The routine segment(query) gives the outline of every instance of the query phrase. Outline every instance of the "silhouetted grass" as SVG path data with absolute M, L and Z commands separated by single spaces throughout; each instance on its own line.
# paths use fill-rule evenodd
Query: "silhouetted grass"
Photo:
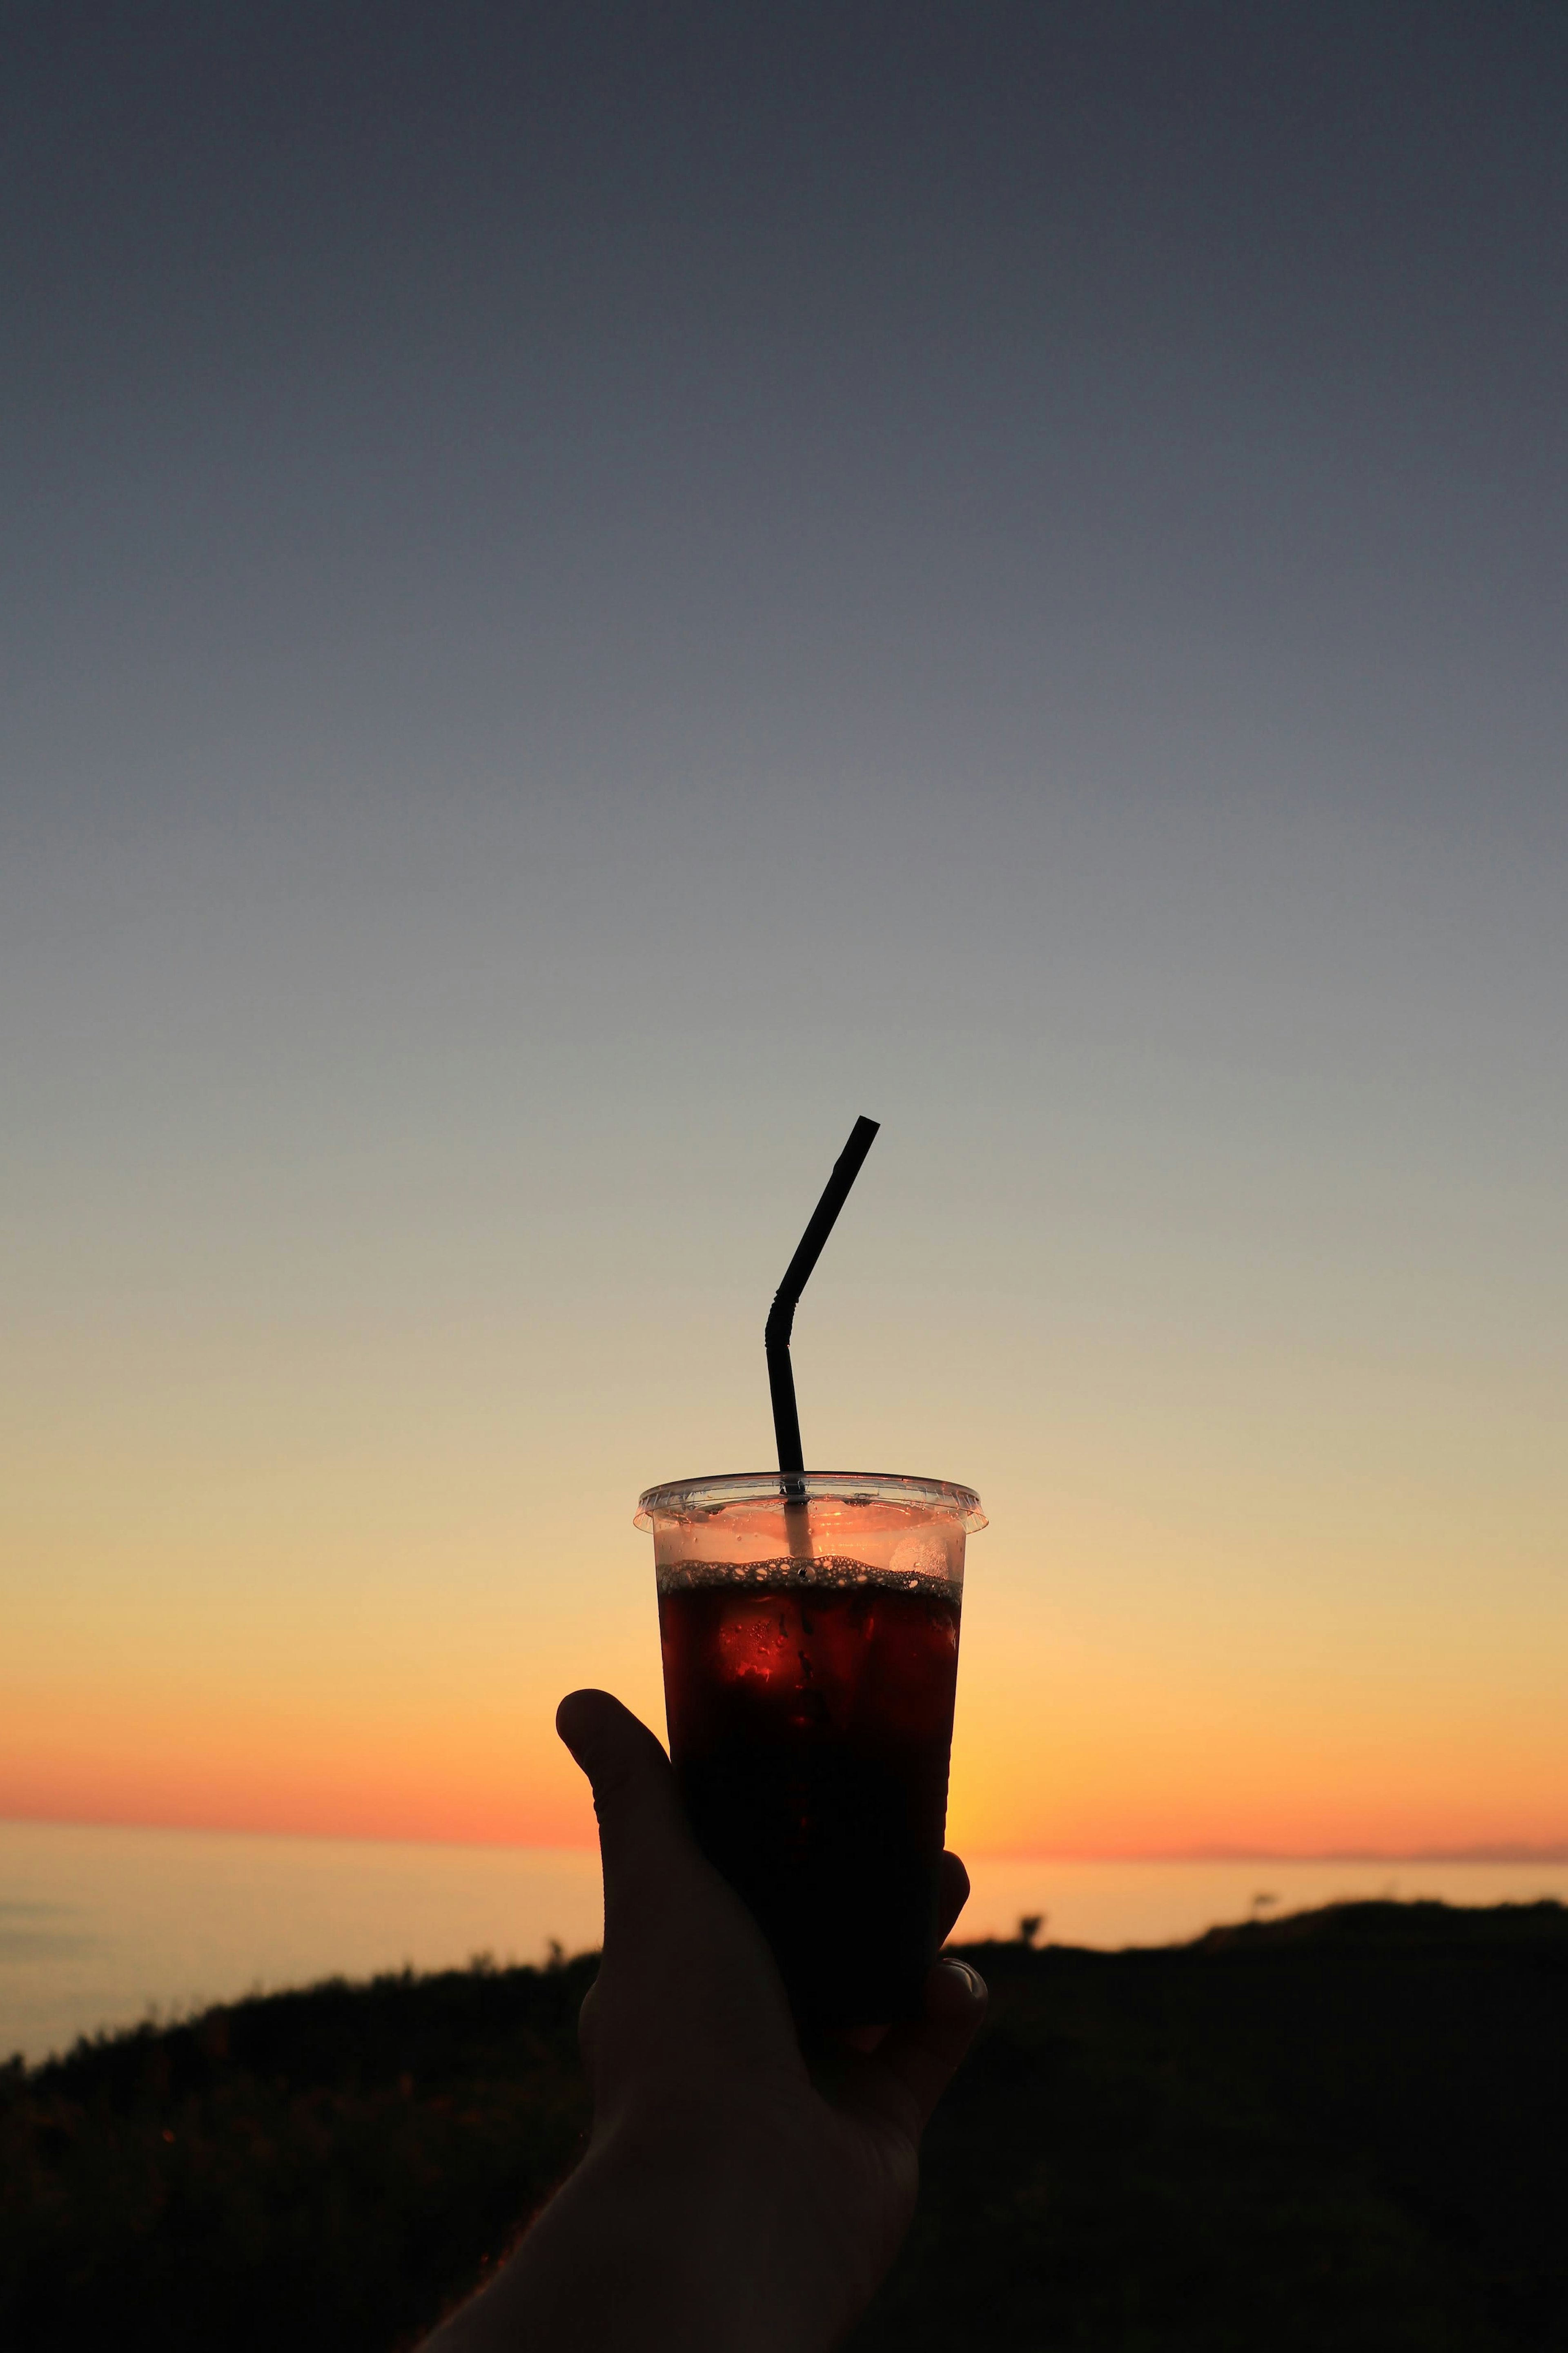
M 856 2353 L 1016 2353 L 1058 2348 L 1116 2353 L 1547 2353 L 1568 2347 L 1568 1913 L 1552 1903 L 1479 1912 L 1376 1903 L 1219 1932 L 1186 1947 L 1111 1955 L 1017 1944 L 970 1948 L 994 1987 L 991 2025 L 930 2134 L 921 2216 L 898 2268 L 855 2338 Z M 391 2353 L 468 2284 L 571 2162 L 587 2119 L 574 2031 L 592 1959 L 555 1968 L 399 1978 L 246 2001 L 184 2026 L 96 2042 L 33 2073 L 0 2071 L 0 2342 L 15 2350 L 207 2344 L 243 2353 Z
M 589 1958 L 553 1970 L 486 1969 L 326 1985 L 216 2010 L 187 2025 L 79 2044 L 68 2058 L 28 2073 L 0 2074 L 0 2346 L 37 2347 L 268 2348 L 389 2348 L 412 2336 L 507 2248 L 519 2224 L 569 2168 L 587 2124 L 587 2097 L 576 2055 L 575 2013 L 597 1965 Z
M 857 2353 L 941 2345 L 951 2353 L 1012 2353 L 1040 2348 L 1134 2353 L 1545 2353 L 1568 2347 L 1568 1912 L 1554 1903 L 1475 1912 L 1432 1904 L 1362 1904 L 1214 1933 L 1191 1947 L 1111 1955 L 1001 1946 L 973 1949 L 994 1991 L 990 2032 L 932 2125 L 920 2228 L 856 2341 Z

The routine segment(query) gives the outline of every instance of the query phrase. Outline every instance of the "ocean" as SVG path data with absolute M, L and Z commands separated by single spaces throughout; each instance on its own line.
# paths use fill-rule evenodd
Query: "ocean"
M 499 1963 L 543 1959 L 552 1940 L 572 1953 L 598 1944 L 601 1922 L 597 1858 L 592 1852 L 449 1846 L 0 1821 L 0 2059 L 16 2051 L 31 2062 L 67 2048 L 79 2036 L 331 1977 L 462 1965 L 485 1953 Z M 1431 1895 L 1470 1905 L 1568 1895 L 1568 1862 L 1093 1862 L 984 1856 L 971 1862 L 974 1888 L 958 1930 L 960 1936 L 1012 1935 L 1024 1915 L 1042 1915 L 1046 1939 L 1107 1947 L 1184 1940 L 1216 1924 L 1300 1909 L 1352 1895 Z

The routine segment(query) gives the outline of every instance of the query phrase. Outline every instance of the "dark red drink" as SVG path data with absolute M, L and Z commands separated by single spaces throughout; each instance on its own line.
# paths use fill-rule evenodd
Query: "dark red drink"
M 659 1607 L 670 1750 L 693 1829 L 706 1853 L 742 1894 L 767 1935 L 799 2015 L 819 2025 L 881 2021 L 918 2014 L 922 1980 L 934 1953 L 959 1638 L 960 1586 L 932 1576 L 903 1576 L 849 1557 L 793 1557 L 738 1565 L 693 1558 L 660 1565 Z

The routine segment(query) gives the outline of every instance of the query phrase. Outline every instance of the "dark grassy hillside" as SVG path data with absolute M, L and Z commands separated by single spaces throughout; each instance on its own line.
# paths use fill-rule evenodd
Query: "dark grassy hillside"
M 940 2345 L 955 2353 L 1060 2347 L 1127 2353 L 1533 2353 L 1568 2347 L 1568 1913 L 1556 1904 L 1478 1912 L 1375 1903 L 1213 1934 L 1190 1947 L 1113 1955 L 990 1947 L 973 1952 L 995 1988 L 990 2031 L 931 2129 L 921 2227 L 856 2344 L 858 2353 Z
M 1214 1934 L 1192 1947 L 1115 1955 L 1009 1945 L 973 1949 L 994 1990 L 991 2025 L 930 2137 L 922 2214 L 899 2267 L 856 2337 L 856 2353 L 1080 2348 L 1100 2353 L 1540 2353 L 1568 2352 L 1568 1914 L 1554 1904 L 1466 1913 L 1434 1905 L 1366 1905 Z M 49 2068 L 0 2074 L 0 2342 L 16 2350 L 214 2343 L 226 2348 L 391 2353 L 503 2250 L 512 2226 L 569 2164 L 585 2120 L 574 2018 L 594 1965 L 397 1978 L 248 2001 L 183 2027 L 88 2045 Z
M 388 2348 L 407 2339 L 507 2246 L 520 2220 L 568 2168 L 585 2128 L 588 2104 L 576 2057 L 575 2011 L 597 1966 L 592 1958 L 552 1970 L 469 1971 L 324 1986 L 217 2010 L 187 2026 L 81 2045 L 64 2062 L 0 2078 L 0 2342 L 6 2349 L 210 2346 L 232 2353 Z

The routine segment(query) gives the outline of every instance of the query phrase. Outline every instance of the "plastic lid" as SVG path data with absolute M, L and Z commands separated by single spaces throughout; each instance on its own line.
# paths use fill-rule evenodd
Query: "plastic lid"
M 893 1504 L 954 1520 L 969 1534 L 987 1525 L 977 1493 L 962 1484 L 924 1477 L 873 1472 L 807 1472 L 792 1480 L 776 1471 L 714 1474 L 668 1482 L 649 1488 L 639 1496 L 634 1525 L 645 1533 L 652 1531 L 656 1518 L 680 1519 L 710 1516 L 730 1505 L 798 1499 L 798 1486 L 804 1485 L 806 1502 L 830 1500 L 848 1504 Z M 786 1485 L 796 1490 L 795 1497 L 786 1496 Z

